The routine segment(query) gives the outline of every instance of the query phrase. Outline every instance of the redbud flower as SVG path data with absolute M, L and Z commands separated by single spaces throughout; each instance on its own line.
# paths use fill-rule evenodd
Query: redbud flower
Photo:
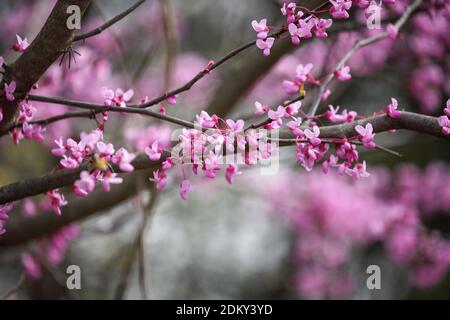
M 61 207 L 67 205 L 68 202 L 65 200 L 64 195 L 60 194 L 58 189 L 57 189 L 47 192 L 46 194 L 49 198 L 51 207 L 55 214 L 60 215 L 61 215 Z
M 344 117 L 340 114 L 338 114 L 340 108 L 338 105 L 335 109 L 332 104 L 328 106 L 329 110 L 325 113 L 326 118 L 330 121 L 334 123 L 337 123 L 344 122 Z
M 180 188 L 179 193 L 182 199 L 186 201 L 188 197 L 188 194 L 191 190 L 191 184 L 189 180 L 183 180 L 180 185 Z
M 354 177 L 357 178 L 364 178 L 370 176 L 370 175 L 366 170 L 366 161 L 363 161 L 363 163 L 357 163 L 353 169 L 351 170 L 349 170 L 349 174 Z
M 232 184 L 233 180 L 235 175 L 239 175 L 243 172 L 239 172 L 238 169 L 237 165 L 233 164 L 232 164 L 227 167 L 225 176 L 228 183 L 231 184 Z
M 134 171 L 134 167 L 131 163 L 135 158 L 136 157 L 134 154 L 130 153 L 125 149 L 122 147 L 116 152 L 112 158 L 112 162 L 117 165 L 118 165 L 120 169 L 124 172 L 130 172 Z
M 373 132 L 373 128 L 371 124 L 367 122 L 366 127 L 359 125 L 355 126 L 355 130 L 360 136 L 360 140 L 366 148 L 374 148 L 376 145 L 374 141 L 374 137 L 375 135 Z
M 267 26 L 267 19 L 263 19 L 259 22 L 258 22 L 255 20 L 252 21 L 252 26 L 255 32 L 256 31 L 257 33 L 257 38 L 262 40 L 266 39 L 268 35 L 269 29 Z
M 93 176 L 87 171 L 82 171 L 80 175 L 80 179 L 76 181 L 73 185 L 72 189 L 74 193 L 78 196 L 83 197 L 85 197 L 94 190 L 95 186 L 95 180 Z
M 388 24 L 386 30 L 390 39 L 395 40 L 397 38 L 398 34 L 398 29 L 395 25 L 391 24 Z
M 334 19 L 348 19 L 349 17 L 347 10 L 351 9 L 352 1 L 344 0 L 330 0 L 330 2 L 333 6 L 330 9 L 330 13 Z
M 285 111 L 287 115 L 293 116 L 297 114 L 302 105 L 301 101 L 298 101 L 294 103 L 287 106 L 286 105 Z
M 349 66 L 345 66 L 340 69 L 341 70 L 337 70 L 334 72 L 334 76 L 339 80 L 342 81 L 346 81 L 350 79 L 351 79 L 350 68 Z
M 116 105 L 116 106 L 125 108 L 126 106 L 126 102 L 130 101 L 134 95 L 134 91 L 132 90 L 131 89 L 125 92 L 120 88 L 116 89 L 115 93 L 113 90 L 103 87 L 102 90 L 102 95 L 104 99 L 104 102 L 105 106 L 109 106 Z
M 444 116 L 439 117 L 438 120 L 439 125 L 442 127 L 442 133 L 445 135 L 449 135 L 450 133 L 450 121 L 448 117 L 444 115 Z
M 316 37 L 321 38 L 326 38 L 328 35 L 326 31 L 332 24 L 332 19 L 318 19 L 312 18 L 311 21 L 313 21 L 315 24 L 315 33 Z
M 268 115 L 269 118 L 276 121 L 280 124 L 282 123 L 282 121 L 281 119 L 287 115 L 286 112 L 285 108 L 282 106 L 278 106 L 277 110 L 276 111 L 272 110 L 269 110 Z
M 23 122 L 31 120 L 36 110 L 32 105 L 31 103 L 27 103 L 25 100 L 19 102 L 19 115 L 18 120 L 19 122 Z
M 42 133 L 45 131 L 45 128 L 41 128 L 43 127 L 39 125 L 28 124 L 27 122 L 24 122 L 22 128 L 23 135 L 25 139 L 30 140 L 35 139 L 33 140 L 40 141 L 44 140 L 44 137 Z
M 289 121 L 286 125 L 293 134 L 298 137 L 302 137 L 304 136 L 304 132 L 299 128 L 302 122 L 303 121 L 299 118 L 295 118 L 295 120 L 293 120 Z
M 240 119 L 235 122 L 235 121 L 231 119 L 227 119 L 226 122 L 232 132 L 238 132 L 243 130 L 244 126 L 245 125 L 244 120 Z
M 158 146 L 158 142 L 159 141 L 155 140 L 152 145 L 151 148 L 147 147 L 145 148 L 145 152 L 148 156 L 151 161 L 157 161 L 161 158 L 162 152 L 162 151 Z
M 22 39 L 19 35 L 16 35 L 17 43 L 12 46 L 12 49 L 17 52 L 22 52 L 26 50 L 28 48 L 29 44 L 27 38 Z
M 207 112 L 203 111 L 202 111 L 200 115 L 196 115 L 196 118 L 199 125 L 204 128 L 212 128 L 216 126 L 217 125 L 218 119 L 217 115 L 214 115 L 210 116 Z
M 12 205 L 10 204 L 6 204 L 1 206 L 0 207 L 0 236 L 6 233 L 6 228 L 5 230 L 4 225 L 5 221 L 9 220 L 8 212 L 12 210 Z
M 113 173 L 109 171 L 106 171 L 100 179 L 103 188 L 105 192 L 109 192 L 111 188 L 110 184 L 120 184 L 124 181 L 123 180 L 120 176 L 119 178 L 116 173 Z
M 260 102 L 256 101 L 255 104 L 255 114 L 258 115 L 262 115 L 269 111 L 269 107 L 266 105 L 261 104 Z
M 173 162 L 172 158 L 168 157 L 162 164 L 162 168 L 163 170 L 167 170 L 171 168 L 173 164 Z
M 1 56 L 0 57 L 0 67 L 2 67 L 5 62 L 4 58 Z
M 157 170 L 153 172 L 153 178 L 149 178 L 149 180 L 155 182 L 157 190 L 161 190 L 165 188 L 167 185 L 167 178 L 166 174 L 162 171 Z
M 263 53 L 265 56 L 269 56 L 270 54 L 270 50 L 274 44 L 275 38 L 271 37 L 265 40 L 259 39 L 257 39 L 256 44 L 259 49 L 263 50 Z
M 317 146 L 321 144 L 321 140 L 319 138 L 320 134 L 320 130 L 318 126 L 314 126 L 312 132 L 310 129 L 306 129 L 304 132 L 305 135 L 313 146 Z
M 386 108 L 386 112 L 389 118 L 399 118 L 401 115 L 400 111 L 397 110 L 398 106 L 398 102 L 395 98 L 391 98 L 391 104 L 387 105 Z
M 0 123 L 3 119 L 3 108 L 0 107 Z
M 450 99 L 448 99 L 446 105 L 446 109 L 445 107 L 444 112 L 449 118 L 450 116 Z
M 177 99 L 176 95 L 174 95 L 167 98 L 167 103 L 170 105 L 175 105 L 177 103 Z
M 65 155 L 63 155 L 63 159 L 61 160 L 60 161 L 61 166 L 68 169 L 73 169 L 78 168 L 80 164 L 79 164 L 77 160 L 73 159 L 72 157 L 68 157 Z
M 9 85 L 5 83 L 4 86 L 4 90 L 6 98 L 9 101 L 13 101 L 15 100 L 14 93 L 16 89 L 16 83 L 15 81 L 11 81 L 11 82 Z
M 36 258 L 31 255 L 27 253 L 23 253 L 21 258 L 23 266 L 27 275 L 33 278 L 38 279 L 42 276 L 42 270 L 41 266 L 39 262 Z
M 326 101 L 331 93 L 331 90 L 327 88 L 327 90 L 326 88 L 321 98 L 322 101 Z
M 113 155 L 115 151 L 114 148 L 113 144 L 110 143 L 106 144 L 102 141 L 101 141 L 96 144 L 96 146 L 100 157 L 104 157 L 108 159 Z

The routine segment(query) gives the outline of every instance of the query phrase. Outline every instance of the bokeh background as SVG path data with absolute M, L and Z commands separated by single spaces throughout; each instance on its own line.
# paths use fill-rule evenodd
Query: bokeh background
M 361 150 L 361 157 L 367 161 L 371 178 L 355 181 L 347 177 L 321 174 L 320 169 L 309 173 L 296 164 L 292 148 L 283 148 L 280 158 L 280 172 L 274 176 L 264 176 L 259 169 L 245 169 L 231 187 L 223 179 L 194 181 L 194 191 L 187 202 L 180 201 L 178 194 L 179 176 L 172 176 L 169 189 L 157 194 L 145 183 L 150 172 L 142 172 L 129 178 L 133 190 L 120 205 L 93 214 L 62 231 L 73 235 L 57 263 L 46 263 L 44 275 L 38 279 L 25 276 L 20 257 L 43 243 L 51 242 L 53 236 L 12 247 L 0 247 L 0 296 L 15 288 L 7 298 L 104 299 L 214 299 L 219 298 L 294 299 L 329 298 L 362 299 L 450 298 L 450 281 L 447 270 L 450 265 L 450 175 L 448 142 L 436 138 L 401 131 L 377 135 L 377 142 L 404 154 L 400 159 L 378 152 Z M 148 0 L 137 11 L 100 35 L 74 46 L 81 55 L 71 67 L 55 63 L 41 80 L 35 93 L 101 103 L 101 87 L 135 89 L 135 102 L 146 96 L 151 98 L 187 82 L 209 62 L 256 37 L 250 25 L 252 20 L 267 17 L 270 25 L 281 25 L 280 2 L 271 0 Z M 333 87 L 329 101 L 321 106 L 321 112 L 326 110 L 328 103 L 369 115 L 384 108 L 396 96 L 402 109 L 439 116 L 450 93 L 449 20 L 420 11 L 413 17 L 395 42 L 389 39 L 360 50 L 351 60 L 352 80 Z M 164 106 L 169 114 L 190 120 L 202 109 L 226 117 L 251 119 L 255 100 L 274 106 L 289 98 L 283 90 L 282 80 L 292 78 L 297 64 L 314 63 L 313 74 L 319 78 L 328 72 L 357 39 L 373 33 L 364 27 L 363 11 L 355 10 L 350 21 L 335 23 L 326 40 L 314 39 L 294 48 L 286 38 L 277 42 L 269 58 L 253 47 L 214 71 L 186 93 L 179 96 L 177 106 Z M 95 129 L 95 121 L 78 119 L 48 126 L 44 143 L 23 141 L 16 147 L 8 136 L 0 142 L 0 183 L 5 184 L 50 171 L 59 161 L 48 152 L 55 138 L 76 136 L 82 131 Z M 10 49 L 16 34 L 32 40 L 43 25 L 55 1 L 1 0 L 0 5 L 0 53 L 9 63 L 18 57 Z M 105 139 L 139 152 L 156 139 L 168 145 L 173 127 L 145 117 L 113 115 L 107 126 Z M 83 31 L 92 29 L 132 4 L 129 0 L 95 0 L 83 22 Z M 41 196 L 18 203 L 10 217 L 49 214 Z M 82 290 L 70 291 L 65 288 L 66 266 L 78 264 L 82 271 Z M 382 290 L 368 290 L 366 268 L 374 264 L 381 267 Z M 40 118 L 68 111 L 67 107 L 35 103 Z M 383 20 L 392 21 L 404 8 L 405 0 L 383 10 Z M 315 92 L 308 90 L 303 106 L 308 107 Z M 140 243 L 143 216 L 150 218 Z M 302 5 L 313 9 L 319 1 L 302 1 Z

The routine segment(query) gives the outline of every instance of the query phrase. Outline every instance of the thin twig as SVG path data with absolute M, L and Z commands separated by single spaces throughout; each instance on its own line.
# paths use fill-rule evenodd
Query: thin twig
M 126 10 L 121 13 L 117 15 L 100 26 L 90 31 L 80 35 L 74 37 L 73 42 L 84 40 L 88 38 L 92 37 L 101 33 L 105 30 L 124 18 L 136 9 L 147 0 L 139 0 L 134 4 Z

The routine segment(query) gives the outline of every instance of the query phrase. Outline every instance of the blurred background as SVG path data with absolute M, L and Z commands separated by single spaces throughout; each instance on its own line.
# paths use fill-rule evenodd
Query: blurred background
M 80 213 L 83 218 L 53 234 L 14 246 L 0 244 L 0 297 L 15 299 L 309 299 L 333 298 L 356 299 L 450 298 L 450 279 L 447 271 L 450 265 L 450 175 L 448 142 L 437 138 L 400 131 L 377 135 L 377 143 L 402 153 L 402 159 L 374 151 L 361 150 L 361 157 L 367 161 L 371 177 L 357 181 L 333 174 L 325 175 L 319 169 L 309 173 L 295 163 L 294 148 L 282 148 L 280 159 L 280 173 L 265 177 L 258 168 L 246 169 L 230 187 L 224 179 L 196 180 L 188 202 L 180 201 L 178 194 L 179 175 L 171 175 L 168 189 L 156 194 L 146 179 L 152 172 L 138 172 L 127 177 L 124 185 L 115 186 L 114 194 L 96 193 L 91 196 L 102 210 Z M 147 0 L 142 6 L 122 21 L 99 35 L 73 46 L 81 54 L 69 70 L 66 61 L 55 63 L 41 80 L 35 93 L 101 103 L 101 87 L 134 89 L 134 103 L 146 97 L 153 98 L 188 81 L 212 60 L 216 60 L 231 50 L 255 38 L 250 21 L 268 18 L 270 27 L 283 24 L 280 1 L 266 0 Z M 330 99 L 320 107 L 323 113 L 330 104 L 367 116 L 384 109 L 392 97 L 398 98 L 400 109 L 439 116 L 450 93 L 450 48 L 449 20 L 423 10 L 414 15 L 396 41 L 388 39 L 358 51 L 350 61 L 353 80 L 331 87 Z M 297 64 L 314 63 L 313 73 L 317 79 L 328 73 L 355 41 L 374 33 L 365 28 L 362 9 L 352 9 L 352 19 L 333 24 L 327 39 L 312 39 L 295 48 L 287 37 L 277 41 L 269 57 L 264 57 L 257 48 L 251 48 L 212 72 L 186 93 L 180 95 L 176 106 L 160 105 L 168 113 L 190 121 L 203 109 L 229 119 L 245 118 L 252 122 L 255 100 L 275 107 L 288 98 L 281 84 L 283 80 L 293 78 Z M 87 119 L 55 123 L 47 128 L 45 143 L 24 140 L 17 146 L 6 136 L 0 142 L 0 181 L 1 185 L 50 172 L 59 161 L 49 151 L 58 137 L 77 137 L 80 132 L 93 130 L 97 123 Z M 3 0 L 0 4 L 0 53 L 9 64 L 19 56 L 10 50 L 17 34 L 32 41 L 44 23 L 55 1 Z M 136 116 L 111 115 L 106 130 L 105 140 L 140 153 L 156 139 L 168 147 L 173 127 L 153 119 Z M 116 0 L 94 0 L 83 22 L 83 31 L 91 30 L 131 5 L 134 1 Z M 49 213 L 48 204 L 39 196 L 16 204 L 11 220 Z M 66 290 L 66 266 L 79 265 L 82 272 L 82 290 Z M 24 273 L 23 255 L 39 253 L 42 272 L 37 278 Z M 381 290 L 368 290 L 366 268 L 377 264 L 381 269 Z M 68 111 L 68 107 L 34 103 L 40 119 Z M 409 1 L 398 0 L 396 4 L 383 7 L 383 19 L 390 22 L 398 16 Z M 124 200 L 105 209 L 101 204 L 107 197 L 117 197 Z M 309 108 L 315 90 L 308 88 L 303 108 Z M 314 8 L 320 1 L 302 1 L 303 7 Z M 62 191 L 71 199 L 70 188 Z

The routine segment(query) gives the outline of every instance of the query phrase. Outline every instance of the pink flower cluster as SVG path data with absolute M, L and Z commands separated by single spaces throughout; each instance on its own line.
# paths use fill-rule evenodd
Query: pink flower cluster
M 446 106 L 444 110 L 445 115 L 439 117 L 438 120 L 439 125 L 442 127 L 442 133 L 445 135 L 449 135 L 450 133 L 450 118 L 449 120 L 450 114 L 450 99 L 448 100 L 447 101 Z
M 313 37 L 313 33 L 317 38 L 326 38 L 328 35 L 326 31 L 332 24 L 332 19 L 324 19 L 316 17 L 314 13 L 301 6 L 297 6 L 294 2 L 288 4 L 284 3 L 281 12 L 286 18 L 284 29 L 290 33 L 292 44 L 296 45 L 300 44 L 301 39 L 309 39 Z M 267 24 L 267 20 L 265 18 L 259 21 L 253 20 L 252 25 L 253 30 L 257 33 L 257 37 L 256 44 L 259 49 L 263 50 L 263 54 L 266 56 L 270 55 L 270 51 L 275 41 L 275 36 L 269 37 L 270 28 Z M 340 4 L 341 0 L 337 0 L 336 2 L 333 2 L 333 8 L 329 11 L 334 18 L 338 18 L 346 10 L 347 4 L 349 2 L 351 7 L 351 1 L 347 1 L 346 1 L 343 6 Z M 311 13 L 307 16 L 305 16 L 305 12 Z
M 77 196 L 84 197 L 93 191 L 97 181 L 101 182 L 103 189 L 108 192 L 111 188 L 111 184 L 118 184 L 122 183 L 122 179 L 113 170 L 111 164 L 115 165 L 123 172 L 131 172 L 135 170 L 131 162 L 135 159 L 135 155 L 129 152 L 125 148 L 121 148 L 116 151 L 111 143 L 106 144 L 103 140 L 103 131 L 96 129 L 89 133 L 81 133 L 79 143 L 70 138 L 64 142 L 61 138 L 55 141 L 57 147 L 52 150 L 52 154 L 61 158 L 60 163 L 61 167 L 68 169 L 76 169 L 81 167 L 85 168 L 80 175 L 80 179 L 73 184 L 72 189 Z M 63 203 L 66 201 L 55 201 L 55 209 L 58 214 L 57 203 Z
M 349 179 L 338 178 L 334 175 L 324 176 L 316 170 L 308 174 L 289 171 L 274 178 L 264 192 L 284 195 L 280 197 L 271 197 L 274 209 L 291 221 L 296 240 L 293 252 L 297 269 L 297 288 L 300 295 L 307 298 L 349 298 L 357 285 L 357 279 L 352 276 L 352 257 L 359 248 L 369 248 L 378 243 L 382 243 L 386 257 L 409 273 L 409 281 L 416 287 L 430 287 L 440 282 L 445 276 L 450 267 L 450 241 L 436 230 L 428 230 L 423 221 L 437 214 L 450 214 L 450 169 L 442 164 L 431 164 L 423 171 L 411 165 L 403 165 L 392 173 L 385 169 L 374 168 L 370 179 L 365 179 L 355 183 Z M 296 187 L 296 193 L 291 192 L 293 183 Z
M 37 279 L 41 278 L 45 269 L 45 263 L 46 263 L 53 265 L 58 265 L 63 261 L 70 242 L 79 236 L 79 228 L 75 225 L 68 225 L 49 236 L 38 240 L 35 248 L 35 252 L 24 252 L 22 255 L 22 264 L 27 275 L 32 278 Z M 41 259 L 46 259 L 44 263 Z
M 12 205 L 10 204 L 6 204 L 1 206 L 0 207 L 0 236 L 6 233 L 6 229 L 4 227 L 4 223 L 8 220 L 9 220 L 8 212 L 12 210 Z

